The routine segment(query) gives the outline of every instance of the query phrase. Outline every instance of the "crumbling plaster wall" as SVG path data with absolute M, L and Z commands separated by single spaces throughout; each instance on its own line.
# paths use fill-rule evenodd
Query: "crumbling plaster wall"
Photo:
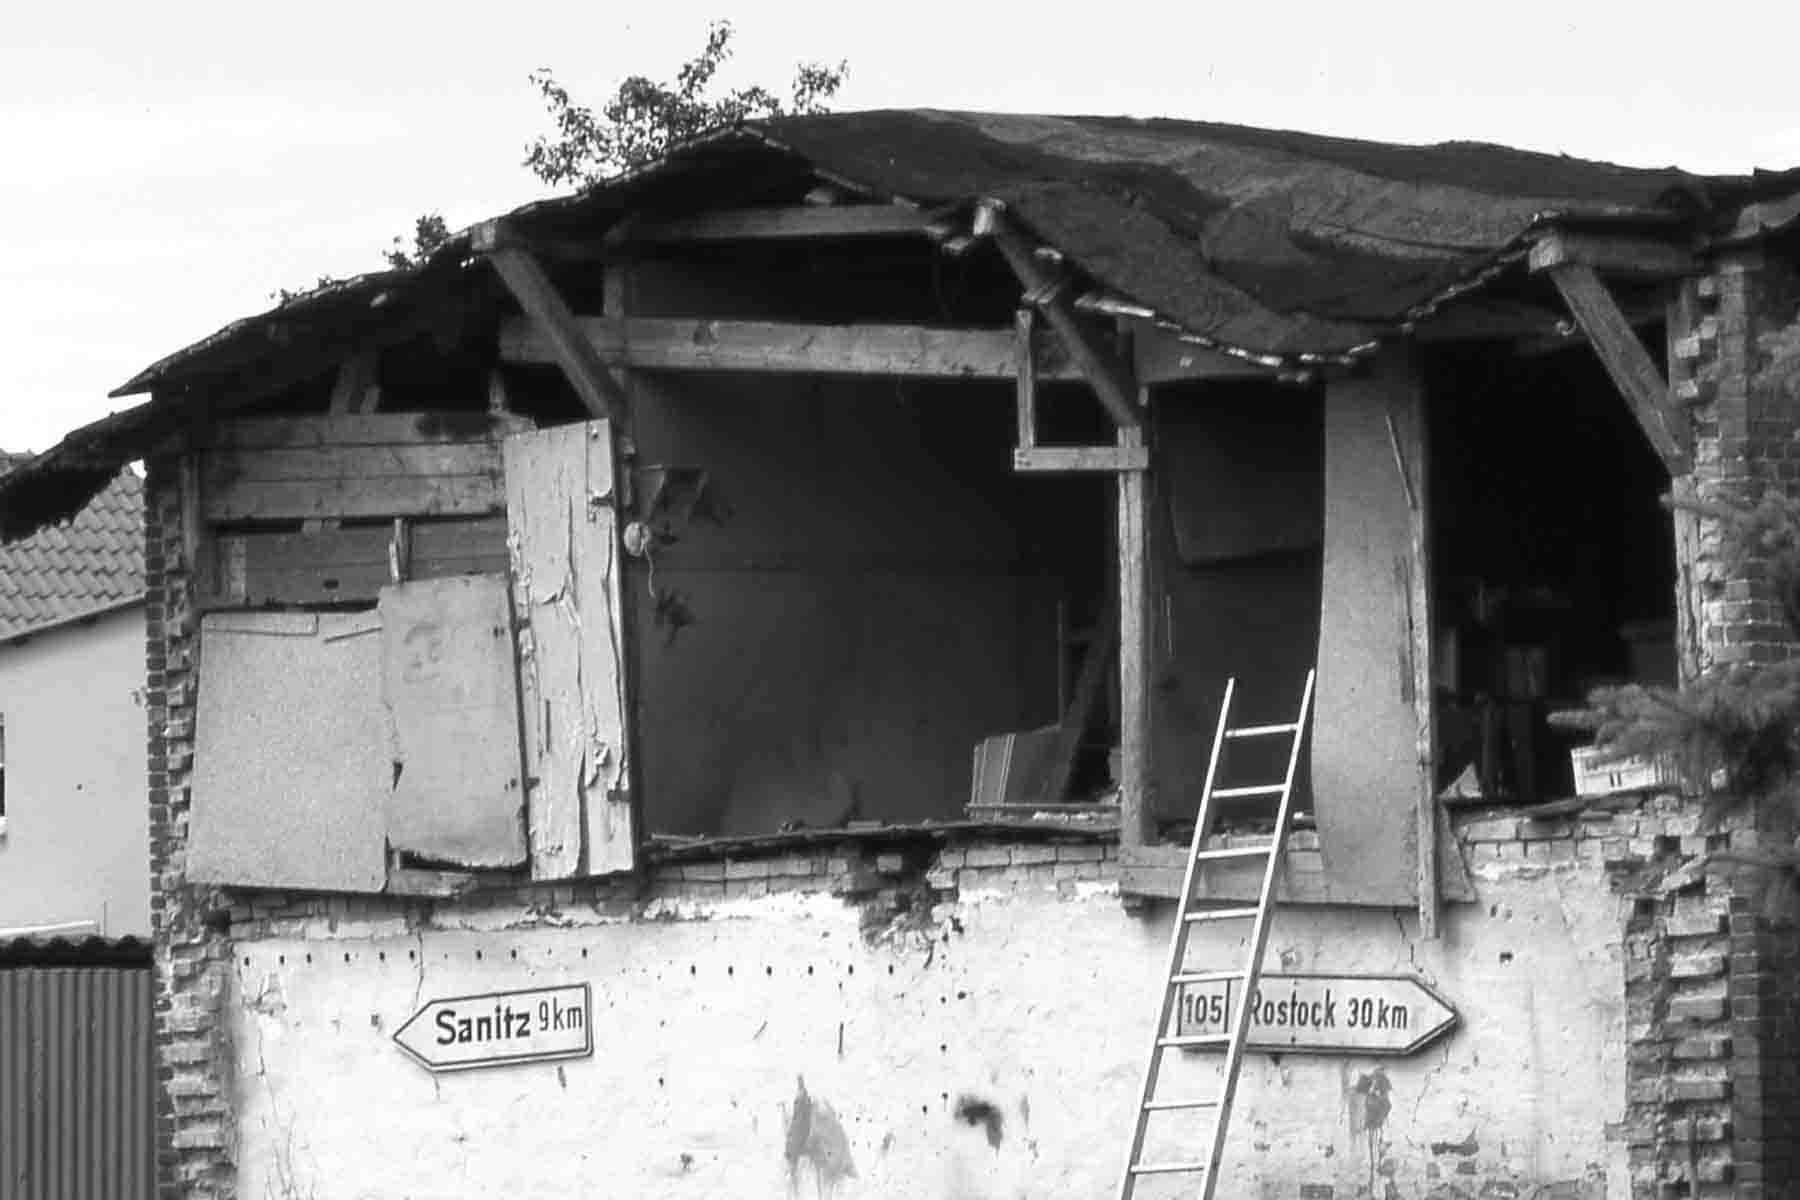
M 1128 1133 L 1172 914 L 1126 912 L 1114 890 L 1110 847 L 1071 843 L 955 846 L 930 863 L 837 850 L 770 860 L 663 867 L 644 898 L 583 887 L 544 888 L 428 905 L 250 895 L 233 906 L 232 1002 L 227 1006 L 239 1195 L 336 1197 L 581 1196 L 1092 1197 L 1111 1193 Z M 1622 908 L 1604 876 L 1602 829 L 1520 829 L 1515 822 L 1472 850 L 1483 903 L 1454 909 L 1441 942 L 1417 941 L 1412 917 L 1383 911 L 1282 910 L 1273 932 L 1270 967 L 1291 971 L 1418 974 L 1460 1009 L 1462 1025 L 1414 1058 L 1252 1056 L 1242 1082 L 1222 1195 L 1332 1197 L 1625 1196 L 1624 1144 L 1614 1140 L 1625 1097 Z M 433 1077 L 407 1058 L 390 1035 L 426 999 L 581 980 L 593 986 L 593 1058 Z M 1165 1095 L 1199 1090 L 1216 1059 L 1183 1057 L 1165 1072 Z M 1198 952 L 1231 955 L 1236 938 Z

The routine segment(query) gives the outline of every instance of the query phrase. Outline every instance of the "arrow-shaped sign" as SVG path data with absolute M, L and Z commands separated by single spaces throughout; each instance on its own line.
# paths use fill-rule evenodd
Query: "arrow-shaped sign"
M 1404 975 L 1263 974 L 1251 996 L 1252 1009 L 1247 1048 L 1266 1051 L 1390 1055 L 1406 1055 L 1418 1051 L 1454 1027 L 1459 1017 L 1447 1001 L 1417 978 Z M 1242 980 L 1184 985 L 1177 1003 L 1176 1032 L 1183 1036 L 1230 1033 L 1242 987 Z
M 429 1000 L 393 1034 L 394 1041 L 424 1067 L 437 1072 L 586 1056 L 592 1054 L 592 1027 L 589 985 L 585 983 Z

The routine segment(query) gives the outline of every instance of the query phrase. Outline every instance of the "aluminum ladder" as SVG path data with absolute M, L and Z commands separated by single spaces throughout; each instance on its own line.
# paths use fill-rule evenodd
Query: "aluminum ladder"
M 1229 723 L 1236 679 L 1227 682 L 1177 908 L 1154 1037 L 1142 1083 L 1133 1132 L 1118 1191 L 1119 1200 L 1132 1200 L 1139 1179 L 1155 1175 L 1196 1174 L 1202 1176 L 1201 1200 L 1212 1200 L 1250 1025 L 1250 998 L 1260 980 L 1275 892 L 1293 819 L 1293 788 L 1297 764 L 1313 702 L 1315 671 L 1308 671 L 1297 717 L 1290 723 L 1232 728 Z M 1217 1095 L 1174 1099 L 1156 1098 L 1163 1053 L 1185 1047 L 1226 1046 L 1222 1085 Z M 1217 788 L 1220 765 L 1229 740 L 1289 737 L 1286 773 L 1281 783 Z M 1203 1158 L 1145 1162 L 1141 1157 L 1152 1113 L 1187 1110 L 1211 1111 L 1212 1119 Z M 1277 800 L 1274 833 L 1267 845 L 1213 849 L 1203 848 L 1217 816 L 1215 800 L 1266 798 Z M 1194 885 L 1203 864 L 1257 859 L 1266 859 L 1255 906 L 1196 907 Z M 1247 961 L 1236 970 L 1196 971 L 1187 968 L 1188 935 L 1197 924 L 1252 920 Z M 1179 993 L 1186 984 L 1239 985 L 1227 1019 L 1229 1032 L 1177 1035 L 1170 1028 Z

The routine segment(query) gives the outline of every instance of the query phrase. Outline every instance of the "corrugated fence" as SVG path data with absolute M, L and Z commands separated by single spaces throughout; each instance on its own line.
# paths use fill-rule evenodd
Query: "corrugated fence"
M 152 1195 L 154 1151 L 151 973 L 147 966 L 0 966 L 0 1195 L 7 1200 L 145 1200 Z

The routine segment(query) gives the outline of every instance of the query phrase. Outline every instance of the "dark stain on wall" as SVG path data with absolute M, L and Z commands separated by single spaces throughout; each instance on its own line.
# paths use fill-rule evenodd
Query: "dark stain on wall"
M 857 1172 L 841 1122 L 829 1104 L 823 1100 L 815 1100 L 807 1091 L 803 1077 L 798 1077 L 795 1100 L 787 1114 L 784 1152 L 788 1170 L 790 1192 L 798 1193 L 800 1165 L 805 1164 L 812 1169 L 818 1196 L 829 1196 L 843 1180 L 857 1178 Z
M 1468 1137 L 1459 1142 L 1438 1141 L 1430 1143 L 1430 1150 L 1433 1155 L 1449 1155 L 1472 1156 L 1479 1152 L 1479 1145 L 1472 1130 Z
M 983 1128 L 990 1147 L 998 1150 L 1004 1139 L 1004 1117 L 998 1106 L 984 1099 L 966 1094 L 958 1096 L 954 1112 L 955 1118 L 970 1126 Z

